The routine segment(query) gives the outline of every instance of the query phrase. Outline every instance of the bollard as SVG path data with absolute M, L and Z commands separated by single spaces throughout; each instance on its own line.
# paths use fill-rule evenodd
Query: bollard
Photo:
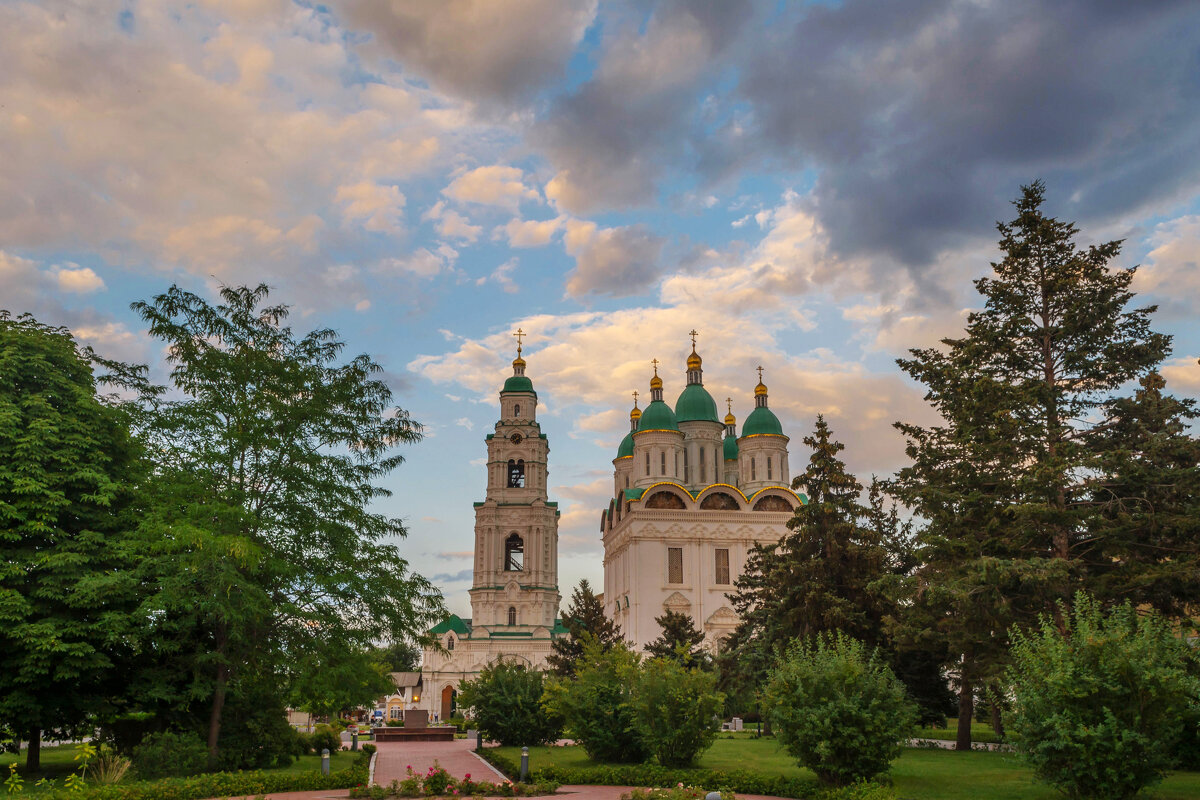
M 328 748 L 322 748 L 322 759 L 321 766 L 322 774 L 326 776 L 330 775 L 330 752 Z
M 527 782 L 529 775 L 529 749 L 527 746 L 522 748 L 521 760 L 520 765 L 519 782 L 523 783 Z
M 358 751 L 358 736 L 357 732 L 351 734 L 351 751 Z

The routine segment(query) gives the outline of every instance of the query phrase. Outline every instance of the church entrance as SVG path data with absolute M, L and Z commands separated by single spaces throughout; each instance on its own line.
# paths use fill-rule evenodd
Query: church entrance
M 442 691 L 441 702 L 441 721 L 447 720 L 453 715 L 456 708 L 456 703 L 457 693 L 453 687 L 447 684 Z

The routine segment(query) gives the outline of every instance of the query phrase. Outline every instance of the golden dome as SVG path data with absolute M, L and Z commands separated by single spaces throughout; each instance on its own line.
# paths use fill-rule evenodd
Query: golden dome
M 641 418 L 642 413 L 640 409 L 635 406 L 630 413 L 630 420 L 637 420 Z
M 768 392 L 767 387 L 761 380 L 756 386 L 754 390 L 754 394 L 757 398 L 757 396 L 766 396 Z
M 732 413 L 728 413 L 724 419 L 724 425 L 736 425 L 736 418 Z
M 526 361 L 521 357 L 519 356 L 512 362 L 512 366 L 515 368 L 519 367 L 523 369 L 526 365 Z
M 663 385 L 662 379 L 656 374 L 652 378 L 650 382 L 650 387 L 653 391 L 653 389 L 662 389 Z
M 693 350 L 687 360 L 687 370 L 696 370 L 701 368 L 702 364 L 702 358 Z

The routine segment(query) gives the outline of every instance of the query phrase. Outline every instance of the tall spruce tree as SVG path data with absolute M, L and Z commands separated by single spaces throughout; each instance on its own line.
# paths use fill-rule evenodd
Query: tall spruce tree
M 89 356 L 78 348 L 68 329 L 44 326 L 26 315 L 16 319 L 0 311 L 0 729 L 9 728 L 28 742 L 26 772 L 38 772 L 42 735 L 85 736 L 119 693 L 124 669 L 129 662 L 138 594 L 129 552 L 139 485 L 144 475 L 139 449 L 123 413 L 99 399 Z
M 1103 463 L 1096 446 L 1094 419 L 1113 391 L 1145 373 L 1166 356 L 1170 338 L 1149 330 L 1152 307 L 1130 309 L 1133 269 L 1112 269 L 1120 241 L 1077 248 L 1075 226 L 1043 214 L 1044 185 L 1037 182 L 1023 188 L 1014 221 L 998 224 L 1004 258 L 992 265 L 993 275 L 975 281 L 985 306 L 970 315 L 964 337 L 944 340 L 945 349 L 914 350 L 899 366 L 928 389 L 926 397 L 943 419 L 937 426 L 896 425 L 906 436 L 912 464 L 900 472 L 895 485 L 899 497 L 927 522 L 918 538 L 922 566 L 913 577 L 908 629 L 914 639 L 939 638 L 956 657 L 960 694 L 958 748 L 969 749 L 973 691 L 997 678 L 1006 656 L 1006 633 L 1013 624 L 1027 624 L 1084 585 L 1106 557 L 1089 532 L 1098 510 L 1093 483 Z
M 687 668 L 710 666 L 711 662 L 709 655 L 703 648 L 704 636 L 703 631 L 697 630 L 691 615 L 669 610 L 655 619 L 662 631 L 659 637 L 646 645 L 645 650 L 650 657 L 672 659 Z
M 552 650 L 546 661 L 557 676 L 574 677 L 579 660 L 583 654 L 586 634 L 595 640 L 601 652 L 605 652 L 618 642 L 623 641 L 619 627 L 605 615 L 603 605 L 593 591 L 587 579 L 582 579 L 573 591 L 571 601 L 562 621 L 568 632 L 566 636 L 557 637 L 551 644 Z

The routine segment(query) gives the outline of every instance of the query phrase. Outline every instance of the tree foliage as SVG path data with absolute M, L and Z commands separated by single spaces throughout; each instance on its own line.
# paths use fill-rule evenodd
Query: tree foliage
M 676 658 L 652 658 L 642 665 L 630 704 L 641 740 L 663 767 L 683 767 L 692 765 L 700 753 L 710 747 L 716 736 L 716 723 L 724 698 L 716 689 L 716 678 L 712 672 L 683 664 Z
M 669 610 L 655 619 L 662 631 L 659 637 L 646 645 L 645 650 L 650 657 L 674 660 L 686 668 L 697 667 L 707 667 L 712 663 L 707 651 L 703 648 L 704 633 L 696 628 L 693 620 L 689 614 Z
M 645 759 L 647 750 L 638 730 L 636 717 L 630 703 L 638 678 L 640 659 L 624 642 L 619 641 L 606 647 L 586 633 L 582 637 L 582 654 L 576 665 L 577 675 L 572 679 L 558 679 L 549 689 L 546 696 L 548 709 L 562 717 L 566 729 L 593 760 L 605 762 L 637 762 Z
M 527 669 L 524 665 L 495 662 L 485 667 L 475 679 L 464 682 L 460 688 L 458 702 L 461 707 L 469 708 L 482 736 L 508 746 L 532 746 L 552 742 L 558 738 L 562 729 L 561 717 L 542 708 L 542 699 L 545 688 L 544 676 L 542 672 Z
M 869 651 L 863 644 L 843 634 L 824 634 L 807 641 L 795 642 L 771 673 L 765 698 L 781 744 L 803 766 L 812 770 L 824 784 L 845 785 L 886 771 L 891 761 L 900 755 L 902 743 L 911 734 L 916 718 L 916 709 L 902 685 L 876 651 Z
M 1174 765 L 1175 749 L 1186 719 L 1193 718 L 1200 699 L 1200 682 L 1193 673 L 1195 654 L 1159 615 L 1139 615 L 1128 602 L 1105 613 L 1098 602 L 1083 594 L 1076 596 L 1073 609 L 1062 609 L 1057 617 L 1044 615 L 1035 631 L 1013 630 L 1012 665 L 1008 673 L 1014 705 L 1009 725 L 1018 747 L 1042 779 L 1073 798 L 1120 800 L 1131 797 L 1158 780 Z
M 99 399 L 90 360 L 65 329 L 46 326 L 27 316 L 14 319 L 0 311 L 0 728 L 8 726 L 30 741 L 26 769 L 37 771 L 42 732 L 63 736 L 80 734 L 85 721 L 110 709 L 132 651 L 132 635 L 136 627 L 137 586 L 130 571 L 129 541 L 142 473 L 139 450 L 122 412 Z
M 546 661 L 557 676 L 564 677 L 574 676 L 578 662 L 583 654 L 585 640 L 588 635 L 603 649 L 608 649 L 623 640 L 619 627 L 606 615 L 602 604 L 593 591 L 587 579 L 582 579 L 573 591 L 571 600 L 562 621 L 568 632 L 566 636 L 556 638 L 552 643 L 552 651 Z

